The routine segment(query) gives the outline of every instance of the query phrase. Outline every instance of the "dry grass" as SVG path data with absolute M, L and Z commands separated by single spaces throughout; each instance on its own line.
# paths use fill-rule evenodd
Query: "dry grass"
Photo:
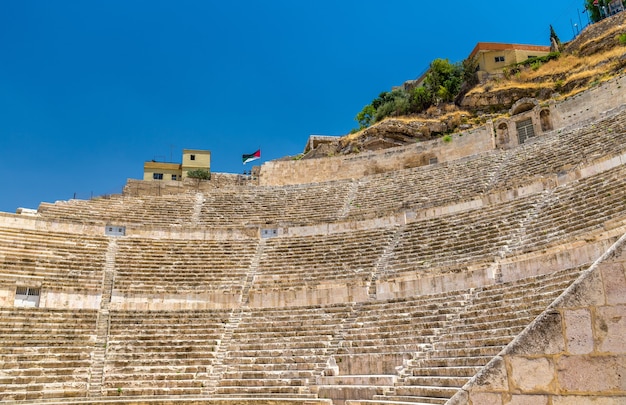
M 574 55 L 563 55 L 558 59 L 549 61 L 535 70 L 531 68 L 524 68 L 517 74 L 512 75 L 510 79 L 500 77 L 491 80 L 470 90 L 467 95 L 514 89 L 539 89 L 554 86 L 557 79 L 564 84 L 591 78 L 601 79 L 605 77 L 607 72 L 615 70 L 617 61 L 626 51 L 624 47 L 617 47 L 607 51 L 584 57 L 578 57 Z
M 623 31 L 623 26 L 621 25 L 616 25 L 605 31 L 604 31 L 600 37 L 595 37 L 582 43 L 577 45 L 577 49 L 582 49 L 592 42 L 596 42 L 599 40 L 608 36 L 616 36 L 617 34 L 621 34 Z

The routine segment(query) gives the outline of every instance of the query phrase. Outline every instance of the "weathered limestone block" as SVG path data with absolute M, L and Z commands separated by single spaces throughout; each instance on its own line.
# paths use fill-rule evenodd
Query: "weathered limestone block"
M 487 391 L 491 392 L 498 391 L 508 391 L 507 372 L 506 367 L 503 357 L 497 356 L 489 363 L 489 367 L 484 368 L 476 377 L 475 382 L 475 391 Z
M 599 272 L 593 272 L 579 282 L 575 283 L 569 293 L 558 305 L 562 307 L 571 308 L 581 307 L 591 305 L 603 305 L 605 301 L 604 289 L 603 288 Z
M 554 365 L 550 359 L 544 357 L 536 358 L 531 358 L 512 356 L 509 361 L 511 371 L 510 380 L 513 390 L 524 393 L 540 393 L 553 391 L 554 381 Z
M 564 318 L 566 334 L 566 340 L 567 352 L 573 354 L 587 354 L 592 352 L 594 347 L 593 333 L 592 328 L 591 314 L 588 309 L 580 309 L 578 310 L 570 310 L 564 311 Z
M 599 396 L 592 397 L 578 396 L 552 396 L 552 405 L 622 405 L 626 403 L 626 396 L 615 397 Z
M 626 305 L 619 305 L 612 307 L 601 307 L 596 310 L 595 325 L 597 352 L 619 353 L 626 353 Z
M 482 392 L 471 392 L 469 396 L 470 401 L 469 403 L 473 405 L 503 405 L 501 394 Z M 465 402 L 457 402 L 460 404 Z
M 555 311 L 543 313 L 544 314 L 529 326 L 524 335 L 521 335 L 516 345 L 512 349 L 508 351 L 507 355 L 529 355 L 541 353 L 544 354 L 555 354 L 563 352 L 565 347 L 562 331 L 561 313 Z
M 559 384 L 562 392 L 583 393 L 588 392 L 592 392 L 596 393 L 622 391 L 626 390 L 626 356 L 563 356 L 557 360 L 557 375 Z
M 602 277 L 606 294 L 606 301 L 607 305 L 622 304 L 626 303 L 626 277 L 624 273 L 624 264 L 617 262 L 602 267 Z
M 506 405 L 548 405 L 548 395 L 512 395 L 509 401 L 505 400 L 503 404 Z

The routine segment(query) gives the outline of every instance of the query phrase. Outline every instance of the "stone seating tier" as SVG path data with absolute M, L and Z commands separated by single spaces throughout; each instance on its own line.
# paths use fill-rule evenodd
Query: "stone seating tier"
M 20 278 L 37 277 L 41 278 L 41 287 L 51 291 L 57 290 L 72 291 L 87 291 L 96 292 L 100 291 L 106 250 L 108 241 L 103 237 L 41 231 L 22 230 L 0 227 L 0 272 L 7 277 L 15 277 Z
M 226 290 L 242 288 L 258 243 L 256 240 L 234 241 L 172 240 L 136 239 L 119 239 L 116 260 L 117 274 L 115 290 L 121 294 L 146 293 L 165 293 L 172 294 L 190 292 L 201 292 L 211 290 Z
M 524 237 L 519 239 L 511 248 L 517 252 L 525 252 L 535 250 L 564 242 L 601 229 L 605 229 L 605 224 L 615 221 L 624 222 L 626 218 L 626 165 L 622 165 L 605 172 L 582 179 L 562 187 L 555 188 L 538 207 L 537 211 L 525 225 Z
M 376 263 L 393 236 L 393 230 L 387 229 L 379 229 L 368 231 L 356 231 L 338 234 L 300 237 L 278 238 L 268 240 L 265 246 L 252 290 L 264 290 L 277 287 L 283 289 L 293 286 L 314 285 L 332 280 L 359 279 L 367 279 L 374 270 Z
M 197 395 L 202 393 L 215 358 L 215 354 L 230 314 L 229 311 L 209 310 L 205 311 L 111 311 L 109 337 L 106 352 L 103 392 L 104 396 L 133 395 L 149 396 L 154 395 Z
M 89 377 L 97 313 L 93 311 L 56 310 L 39 308 L 0 308 L 0 357 L 2 361 L 0 365 L 0 402 L 15 400 L 38 400 L 49 398 L 85 396 Z
M 47 203 L 41 203 L 38 210 L 42 217 L 51 220 L 76 222 L 88 224 L 111 224 L 115 225 L 148 224 L 155 226 L 169 227 L 173 225 L 181 225 L 189 223 L 193 214 L 196 201 L 194 192 L 185 194 L 138 197 L 130 197 L 119 195 L 114 195 L 107 198 L 97 198 L 89 200 L 79 200 L 59 201 L 53 204 Z
M 221 189 L 204 195 L 204 201 L 198 221 L 199 226 L 229 226 L 233 224 L 257 224 L 270 227 L 274 224 L 289 225 L 306 225 L 333 222 L 337 220 L 344 207 L 350 183 L 346 181 L 332 181 L 334 182 L 316 183 L 283 187 L 256 187 L 241 189 Z

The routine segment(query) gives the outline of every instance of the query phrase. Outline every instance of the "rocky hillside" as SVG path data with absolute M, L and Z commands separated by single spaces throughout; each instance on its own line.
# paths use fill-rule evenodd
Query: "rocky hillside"
M 319 145 L 316 149 L 307 152 L 302 158 L 314 158 L 354 153 L 366 150 L 374 150 L 416 142 L 481 125 L 489 119 L 508 114 L 510 107 L 518 100 L 525 97 L 531 97 L 539 100 L 562 99 L 583 91 L 623 72 L 626 65 L 626 11 L 587 27 L 575 39 L 561 46 L 559 58 L 543 63 L 534 63 L 529 66 L 515 66 L 505 69 L 503 73 L 473 87 L 454 103 L 442 104 L 430 108 L 422 114 L 412 116 L 389 118 L 356 133 L 344 136 L 333 142 Z

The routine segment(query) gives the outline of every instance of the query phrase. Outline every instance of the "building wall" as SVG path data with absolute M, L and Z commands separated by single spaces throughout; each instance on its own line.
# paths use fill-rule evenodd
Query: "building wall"
M 478 54 L 479 70 L 484 71 L 491 74 L 496 73 L 501 73 L 503 68 L 510 65 L 525 61 L 530 57 L 536 57 L 548 55 L 549 50 L 509 49 L 504 50 L 494 50 L 481 52 Z M 504 57 L 504 61 L 496 62 L 495 57 Z
M 153 175 L 155 173 L 159 173 L 163 174 L 163 181 L 172 180 L 172 175 L 177 175 L 176 179 L 180 179 L 182 173 L 180 164 L 174 163 L 149 162 L 144 162 L 144 180 L 148 180 L 150 181 L 154 180 Z
M 210 172 L 210 168 L 211 152 L 206 150 L 198 150 L 184 149 L 183 151 L 182 166 L 182 174 L 183 178 L 187 178 L 187 173 L 190 171 L 202 169 L 206 170 Z

